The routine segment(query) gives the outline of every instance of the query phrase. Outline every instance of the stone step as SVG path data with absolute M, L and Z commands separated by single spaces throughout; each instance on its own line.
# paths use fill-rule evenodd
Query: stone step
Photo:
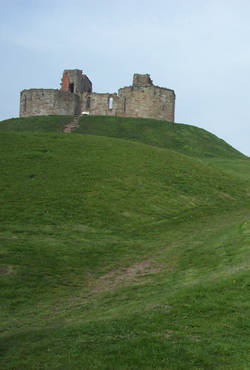
M 79 117 L 75 118 L 74 118 L 72 122 L 69 123 L 64 126 L 63 132 L 67 133 L 71 133 L 74 130 L 79 127 L 78 122 Z

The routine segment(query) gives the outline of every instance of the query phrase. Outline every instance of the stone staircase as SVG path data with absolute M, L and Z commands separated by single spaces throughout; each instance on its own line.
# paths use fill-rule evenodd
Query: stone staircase
M 78 124 L 79 117 L 77 115 L 73 120 L 73 121 L 69 123 L 64 126 L 63 132 L 68 133 L 70 133 L 80 126 Z

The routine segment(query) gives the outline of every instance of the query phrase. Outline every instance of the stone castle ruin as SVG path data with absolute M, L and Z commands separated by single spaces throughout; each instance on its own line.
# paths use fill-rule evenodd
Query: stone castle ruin
M 44 115 L 100 115 L 130 117 L 150 118 L 170 121 L 174 122 L 175 104 L 175 94 L 173 90 L 166 88 L 155 86 L 152 81 L 149 74 L 134 74 L 132 86 L 120 88 L 117 93 L 98 93 L 92 92 L 92 83 L 87 76 L 83 74 L 81 70 L 76 69 L 74 70 L 64 70 L 62 78 L 60 90 L 50 89 L 32 89 L 20 91 L 20 117 L 24 117 Z

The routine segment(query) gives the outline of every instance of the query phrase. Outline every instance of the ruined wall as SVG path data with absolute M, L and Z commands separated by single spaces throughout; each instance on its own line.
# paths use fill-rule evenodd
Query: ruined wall
M 61 90 L 45 89 L 36 89 L 24 90 L 21 92 L 20 107 L 20 117 L 25 117 L 37 115 L 71 115 L 75 114 L 79 115 L 83 114 L 116 116 L 150 118 L 170 121 L 174 121 L 175 105 L 175 91 L 165 88 L 154 86 L 149 74 L 134 74 L 132 86 L 122 88 L 118 90 L 118 95 L 115 93 L 112 94 L 108 93 L 102 94 L 92 93 L 92 84 L 86 75 L 83 75 L 81 70 L 76 69 L 74 70 L 64 70 L 61 85 Z
M 71 91 L 70 90 L 70 81 L 69 77 L 67 73 L 64 73 L 61 81 L 61 90 L 67 92 Z
M 134 86 L 119 89 L 118 94 L 121 99 L 126 101 L 125 116 L 134 117 L 151 118 L 170 121 L 174 121 L 175 103 L 175 94 L 173 90 L 162 88 L 153 85 L 137 89 L 139 90 L 134 90 Z
M 61 90 L 66 92 L 70 92 L 78 94 L 84 92 L 92 92 L 92 83 L 88 78 L 86 75 L 83 75 L 81 70 L 76 69 L 74 70 L 64 70 L 61 85 Z
M 133 87 L 138 87 L 138 88 L 142 86 L 146 86 L 153 85 L 153 81 L 151 79 L 149 74 L 139 74 L 137 73 L 133 75 Z
M 80 114 L 81 110 L 79 97 L 75 94 L 57 90 L 51 89 L 30 89 L 28 90 L 23 90 L 20 95 L 20 117 L 26 117 L 40 115 L 69 115 Z
M 173 90 L 157 87 L 153 85 L 135 91 L 133 86 L 123 88 L 119 90 L 118 94 L 99 94 L 95 93 L 89 94 L 82 94 L 81 98 L 82 104 L 82 112 L 89 112 L 90 115 L 105 115 L 112 116 L 135 117 L 159 119 L 160 120 L 174 121 L 175 103 L 175 95 Z
M 82 112 L 87 112 L 91 115 L 105 115 L 112 116 L 121 115 L 120 113 L 121 109 L 120 104 L 120 100 L 116 93 L 112 94 L 106 93 L 101 94 L 97 93 L 92 93 L 90 94 L 82 94 L 81 98 L 82 104 Z

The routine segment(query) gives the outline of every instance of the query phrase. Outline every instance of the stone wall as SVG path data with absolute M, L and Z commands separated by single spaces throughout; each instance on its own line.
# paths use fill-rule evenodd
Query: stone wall
M 74 69 L 76 70 L 64 70 L 61 85 L 61 90 L 63 91 L 70 92 L 78 94 L 84 92 L 92 93 L 92 83 L 88 78 L 86 75 L 83 75 L 81 70 Z
M 90 94 L 82 94 L 81 98 L 82 106 L 82 113 L 87 112 L 91 115 L 97 115 L 120 116 L 121 114 L 121 102 L 119 98 L 116 93 L 112 94 L 106 93 L 101 94 L 99 93 L 92 93 Z
M 149 74 L 137 74 L 137 73 L 133 75 L 133 84 L 134 88 L 136 85 L 137 87 L 153 85 L 153 81 L 151 79 Z
M 20 117 L 24 117 L 38 115 L 64 115 L 75 114 L 79 115 L 83 114 L 98 115 L 151 118 L 161 120 L 174 121 L 175 107 L 175 91 L 165 88 L 154 86 L 149 74 L 134 74 L 133 79 L 133 85 L 119 89 L 118 93 L 108 93 L 102 94 L 96 93 L 92 93 L 92 84 L 86 75 L 83 75 L 81 70 L 74 70 L 64 70 L 61 85 L 61 90 L 45 89 L 36 89 L 24 90 L 21 92 L 20 107 Z
M 174 121 L 175 103 L 175 95 L 173 90 L 157 87 L 153 85 L 151 86 L 147 86 L 140 90 L 135 91 L 133 86 L 123 88 L 119 90 L 118 94 L 99 94 L 95 93 L 89 94 L 81 94 L 82 112 L 87 112 L 91 115 L 107 115 L 112 116 L 135 117 L 159 119 L 160 120 Z
M 175 103 L 175 95 L 173 90 L 166 89 L 152 85 L 150 86 L 145 86 L 138 90 L 134 90 L 134 86 L 119 89 L 118 94 L 122 101 L 126 100 L 126 105 L 124 114 L 125 116 L 134 117 L 151 118 L 170 121 L 174 121 Z
M 79 96 L 75 94 L 57 90 L 51 89 L 30 89 L 28 90 L 22 90 L 20 98 L 20 117 L 24 117 L 44 115 L 69 115 L 80 114 L 81 110 L 80 105 L 80 101 Z

